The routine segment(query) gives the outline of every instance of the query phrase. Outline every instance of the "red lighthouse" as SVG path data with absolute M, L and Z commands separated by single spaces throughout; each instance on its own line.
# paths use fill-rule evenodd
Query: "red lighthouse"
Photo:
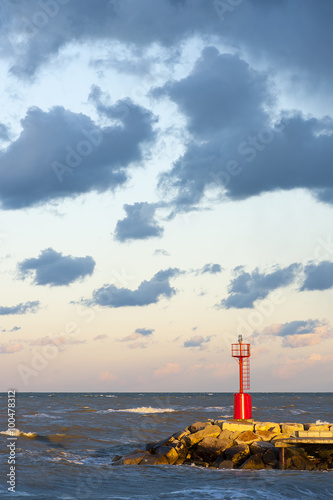
M 234 394 L 234 419 L 250 419 L 252 416 L 252 410 L 251 395 L 243 392 L 250 389 L 250 366 L 249 362 L 250 352 L 250 344 L 243 343 L 242 335 L 239 335 L 237 344 L 232 344 L 232 357 L 238 360 L 239 366 L 239 370 L 240 386 L 239 393 Z

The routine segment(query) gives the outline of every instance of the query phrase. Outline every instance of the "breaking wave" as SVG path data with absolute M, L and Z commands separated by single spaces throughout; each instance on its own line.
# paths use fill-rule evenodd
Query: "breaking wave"
M 121 409 L 115 409 L 101 410 L 96 413 L 103 413 L 122 412 L 137 413 L 142 414 L 146 414 L 167 413 L 173 412 L 177 411 L 171 408 L 163 408 L 143 407 L 135 407 L 137 408 Z

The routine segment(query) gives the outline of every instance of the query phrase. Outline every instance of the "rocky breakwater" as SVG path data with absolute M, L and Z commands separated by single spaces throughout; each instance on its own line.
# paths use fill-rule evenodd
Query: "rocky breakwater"
M 197 422 L 174 434 L 160 441 L 148 443 L 145 450 L 139 449 L 125 456 L 114 456 L 112 465 L 179 465 L 184 464 L 223 469 L 275 469 L 279 468 L 305 470 L 333 470 L 333 425 L 325 424 L 301 424 L 246 421 L 218 420 L 217 421 Z

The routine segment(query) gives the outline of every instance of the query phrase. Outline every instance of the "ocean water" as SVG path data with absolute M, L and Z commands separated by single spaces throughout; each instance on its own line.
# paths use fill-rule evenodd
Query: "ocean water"
M 198 420 L 232 418 L 233 395 L 229 393 L 161 393 L 24 393 L 16 395 L 16 493 L 8 492 L 6 483 L 8 471 L 7 394 L 0 393 L 0 444 L 1 448 L 0 481 L 0 498 L 49 499 L 71 500 L 76 499 L 148 500 L 177 499 L 205 500 L 274 499 L 333 499 L 333 471 L 291 471 L 271 470 L 253 471 L 208 469 L 192 466 L 111 466 L 113 455 L 122 455 L 139 448 L 144 449 L 147 442 L 164 438 Z M 333 393 L 252 393 L 253 418 L 262 421 L 313 423 L 318 421 L 333 423 Z

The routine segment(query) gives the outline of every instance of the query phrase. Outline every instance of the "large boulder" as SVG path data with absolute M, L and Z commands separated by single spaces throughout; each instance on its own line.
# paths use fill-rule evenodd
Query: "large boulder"
M 288 434 L 292 436 L 296 436 L 296 432 L 299 431 L 303 431 L 304 429 L 304 425 L 299 423 L 281 423 L 280 425 L 281 429 L 281 433 L 286 434 Z
M 280 424 L 271 422 L 258 422 L 256 423 L 255 424 L 255 431 L 257 434 L 257 431 L 267 431 L 271 433 L 281 433 Z
M 249 444 L 255 441 L 258 441 L 258 435 L 251 431 L 246 431 L 242 432 L 237 436 L 236 441 L 237 444 L 243 443 L 247 443 Z
M 236 467 L 246 460 L 250 454 L 250 449 L 248 445 L 244 443 L 243 444 L 235 445 L 226 449 L 225 452 L 225 456 L 227 460 L 231 460 Z
M 241 432 L 246 431 L 253 431 L 254 429 L 254 424 L 250 422 L 233 422 L 227 421 L 222 423 L 222 430 L 229 430 L 233 432 L 237 431 Z
M 221 439 L 220 436 L 218 438 L 210 437 L 206 437 L 201 440 L 198 444 L 195 450 L 195 455 L 201 458 L 210 462 L 215 461 L 217 457 L 222 455 L 225 450 L 229 447 L 233 446 L 234 443 L 233 440 L 227 439 Z
M 232 461 L 233 460 L 223 460 L 223 459 L 220 461 L 215 463 L 217 464 L 213 466 L 215 466 L 220 469 L 233 469 L 234 465 Z
M 304 426 L 304 429 L 309 432 L 329 432 L 330 430 L 330 425 L 328 424 L 309 424 Z
M 142 461 L 142 460 L 151 456 L 149 453 L 141 450 L 137 450 L 136 452 L 133 452 L 129 454 L 114 462 L 113 461 L 113 465 L 139 465 Z
M 170 463 L 166 457 L 167 456 L 161 455 L 162 456 L 157 455 L 153 455 L 149 454 L 148 456 L 144 457 L 140 463 L 140 465 L 167 465 Z
M 151 442 L 146 445 L 146 450 L 154 454 L 157 449 L 162 446 L 167 446 L 169 445 L 176 440 L 173 436 L 171 436 L 169 437 L 156 442 Z
M 199 421 L 192 424 L 188 427 L 188 429 L 190 432 L 191 433 L 195 433 L 203 429 L 208 425 L 212 425 L 210 423 L 206 422 L 205 423 L 200 421 Z
M 264 464 L 270 468 L 276 468 L 278 467 L 279 459 L 278 450 L 275 448 L 266 450 L 263 456 L 263 460 Z
M 235 439 L 235 437 L 234 437 L 236 434 L 236 438 L 239 434 L 239 432 L 236 432 L 230 431 L 226 429 L 227 430 L 222 430 L 219 436 L 220 439 L 229 439 L 227 440 Z
M 204 437 L 218 437 L 221 432 L 220 426 L 208 424 L 205 428 L 194 433 L 188 435 L 183 438 L 182 441 L 184 440 L 185 444 L 189 447 L 190 447 L 196 444 L 201 441 Z
M 300 448 L 287 447 L 285 450 L 285 468 L 287 469 L 306 470 L 310 470 L 314 469 L 314 465 L 309 459 L 304 449 Z
M 173 434 L 172 437 L 176 439 L 176 440 L 180 440 L 181 439 L 185 436 L 191 433 L 190 432 L 189 430 L 182 430 L 180 431 L 179 431 Z
M 264 441 L 269 441 L 273 439 L 274 437 L 279 436 L 280 436 L 280 430 L 277 434 L 277 432 L 273 432 L 266 430 L 257 430 L 255 432 L 258 437 Z
M 274 449 L 274 445 L 272 443 L 264 441 L 254 441 L 254 442 L 250 444 L 250 450 L 252 454 L 263 453 L 268 450 Z
M 263 456 L 260 452 L 259 454 L 252 455 L 243 462 L 240 467 L 242 469 L 260 470 L 265 468 L 265 465 L 263 461 Z

